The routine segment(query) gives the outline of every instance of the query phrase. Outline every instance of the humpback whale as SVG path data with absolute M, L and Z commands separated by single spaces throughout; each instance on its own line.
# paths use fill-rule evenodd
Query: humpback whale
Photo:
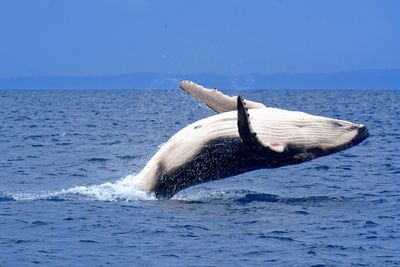
M 368 129 L 363 125 L 341 120 L 312 115 L 302 112 L 286 110 L 264 106 L 264 104 L 246 100 L 239 96 L 235 97 L 229 97 L 214 89 L 207 89 L 195 83 L 188 81 L 182 81 L 179 86 L 185 91 L 197 98 L 219 114 L 195 122 L 180 130 L 168 140 L 150 160 L 139 174 L 138 185 L 148 193 L 154 193 L 158 199 L 170 198 L 179 191 L 193 185 L 223 178 L 262 168 L 275 168 L 300 163 L 324 156 L 355 146 L 368 137 Z

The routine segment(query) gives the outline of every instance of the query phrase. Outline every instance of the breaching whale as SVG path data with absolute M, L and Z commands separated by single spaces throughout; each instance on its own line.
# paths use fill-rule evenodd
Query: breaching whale
M 200 100 L 219 114 L 202 119 L 191 124 L 179 131 L 166 142 L 150 160 L 138 176 L 138 183 L 141 188 L 148 193 L 154 193 L 157 198 L 170 198 L 179 191 L 193 185 L 219 179 L 262 168 L 275 168 L 287 165 L 301 163 L 319 157 L 331 154 L 349 148 L 358 144 L 368 137 L 368 130 L 363 124 L 356 124 L 346 121 L 311 115 L 303 112 L 291 111 L 268 107 L 263 104 L 243 99 L 239 96 L 235 97 L 229 97 L 214 89 L 210 90 L 189 81 L 182 81 L 179 87 Z

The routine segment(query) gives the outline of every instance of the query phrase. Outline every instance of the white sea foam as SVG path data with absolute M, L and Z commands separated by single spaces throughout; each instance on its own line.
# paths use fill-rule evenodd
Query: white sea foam
M 0 192 L 0 201 L 9 200 L 23 201 L 42 200 L 63 200 L 84 199 L 104 201 L 124 201 L 147 200 L 155 200 L 156 198 L 154 194 L 148 194 L 141 189 L 137 183 L 138 175 L 129 175 L 113 183 L 108 182 L 100 185 L 84 186 L 78 186 L 68 189 L 62 189 L 61 191 L 36 193 L 4 193 Z
M 21 201 L 37 200 L 42 198 L 42 194 L 30 193 L 16 193 L 8 194 L 10 193 L 5 193 L 0 195 L 0 199 L 12 200 Z
M 77 195 L 86 197 L 90 199 L 98 200 L 103 201 L 121 201 L 144 200 L 152 200 L 156 199 L 154 195 L 150 195 L 143 191 L 139 186 L 137 182 L 139 176 L 135 175 L 129 175 L 124 178 L 113 183 L 108 182 L 100 185 L 84 186 L 79 186 L 61 191 L 56 193 L 58 197 L 61 196 Z

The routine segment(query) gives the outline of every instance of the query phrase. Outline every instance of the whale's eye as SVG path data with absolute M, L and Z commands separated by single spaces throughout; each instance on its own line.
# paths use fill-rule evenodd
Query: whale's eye
M 194 129 L 198 129 L 202 127 L 202 125 L 198 125 L 193 128 Z

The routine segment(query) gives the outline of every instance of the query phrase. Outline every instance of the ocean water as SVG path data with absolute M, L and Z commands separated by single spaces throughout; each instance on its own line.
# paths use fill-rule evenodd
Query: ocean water
M 136 175 L 162 144 L 177 131 L 193 121 L 215 114 L 210 109 L 185 93 L 178 90 L 111 90 L 107 91 L 97 90 L 0 91 L 0 266 L 30 266 L 34 265 L 63 266 L 337 266 L 400 266 L 400 91 L 288 90 L 224 91 L 232 95 L 240 94 L 246 98 L 276 107 L 362 123 L 369 127 L 370 137 L 359 145 L 348 150 L 301 164 L 274 169 L 264 169 L 192 187 L 180 192 L 169 200 L 159 200 L 142 192 L 135 184 Z

